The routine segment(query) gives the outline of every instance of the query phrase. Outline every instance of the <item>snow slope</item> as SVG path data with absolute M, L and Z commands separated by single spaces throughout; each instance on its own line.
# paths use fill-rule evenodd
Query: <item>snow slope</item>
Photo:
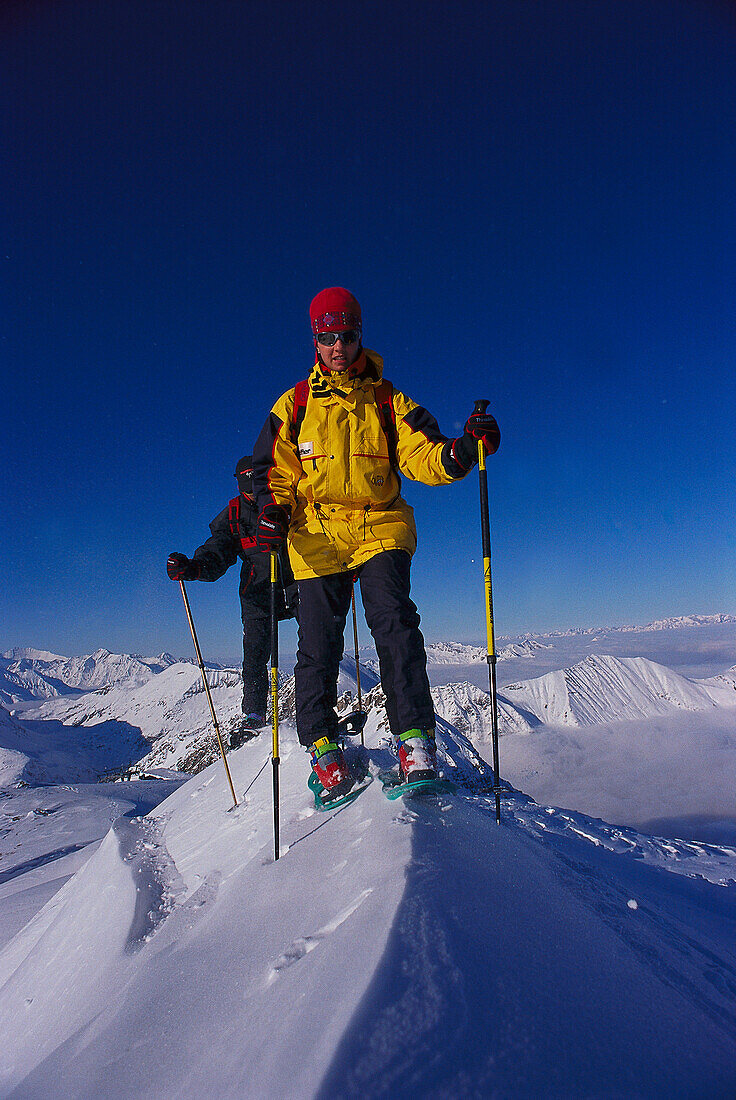
M 12 716 L 0 705 L 0 789 L 16 782 L 22 775 L 29 759 L 24 750 L 26 738 L 24 729 L 16 719 Z
M 123 784 L 67 784 L 56 786 L 29 786 L 10 792 L 6 787 L 0 795 L 0 945 L 9 941 L 90 857 L 114 821 L 121 817 L 146 813 L 176 788 L 176 781 L 148 780 Z
M 282 729 L 282 858 L 273 862 L 271 788 L 268 746 L 258 739 L 230 756 L 237 789 L 248 796 L 232 811 L 221 765 L 213 765 L 183 785 L 147 817 L 118 821 L 89 860 L 0 953 L 0 1094 L 29 1098 L 55 1096 L 63 1080 L 65 1097 L 185 1097 L 634 1096 L 730 1096 L 736 1087 L 736 850 L 658 840 L 534 803 L 520 793 L 509 798 L 500 828 L 488 795 L 467 788 L 434 802 L 389 803 L 376 780 L 356 802 L 332 813 L 316 814 L 304 784 L 307 766 L 292 729 Z M 447 729 L 445 766 L 465 784 L 484 780 L 482 764 L 459 732 Z M 368 737 L 372 769 L 386 766 L 388 752 L 372 732 Z
M 32 735 L 46 740 L 45 761 L 52 747 L 63 737 L 79 740 L 80 727 L 86 730 L 98 746 L 98 772 L 127 768 L 138 762 L 141 767 L 194 771 L 215 759 L 218 751 L 213 738 L 210 714 L 199 668 L 186 661 L 169 666 L 139 686 L 115 683 L 98 692 L 64 696 L 25 707 L 22 713 L 22 723 Z M 219 724 L 225 734 L 241 717 L 242 675 L 239 669 L 208 670 L 207 676 Z M 354 659 L 346 656 L 341 667 L 338 690 L 349 710 L 357 696 L 357 679 Z M 294 680 L 285 673 L 281 677 L 279 704 L 282 719 L 295 720 Z M 378 683 L 378 678 L 369 668 L 361 668 L 361 688 L 365 697 Z M 87 762 L 80 742 L 80 767 Z

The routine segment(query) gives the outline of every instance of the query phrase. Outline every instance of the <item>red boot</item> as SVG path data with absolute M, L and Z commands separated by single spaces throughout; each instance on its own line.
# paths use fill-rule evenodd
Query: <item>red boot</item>
M 317 740 L 309 749 L 313 771 L 324 789 L 323 801 L 345 795 L 352 787 L 354 782 L 344 757 L 342 750 L 339 745 L 325 737 Z
M 400 769 L 403 781 L 408 783 L 424 780 L 433 780 L 437 778 L 437 767 L 435 733 L 433 729 L 428 730 L 412 729 L 401 735 L 397 740 L 397 746 Z

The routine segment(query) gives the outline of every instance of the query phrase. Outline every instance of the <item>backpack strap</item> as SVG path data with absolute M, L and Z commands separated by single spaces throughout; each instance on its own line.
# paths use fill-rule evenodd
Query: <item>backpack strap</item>
M 253 550 L 256 545 L 256 537 L 242 534 L 240 527 L 241 503 L 241 498 L 237 497 L 229 501 L 228 510 L 228 518 L 231 533 L 233 537 L 240 545 L 243 551 Z
M 294 395 L 294 404 L 290 429 L 291 440 L 295 445 L 298 441 L 301 427 L 306 411 L 307 403 L 309 395 L 309 380 L 302 380 L 295 386 Z
M 373 389 L 379 413 L 380 423 L 386 437 L 391 466 L 394 470 L 398 470 L 397 447 L 397 433 L 395 417 L 395 411 L 393 405 L 393 387 L 390 381 L 384 379 Z
M 390 381 L 383 379 L 378 385 L 374 386 L 374 393 L 378 409 L 381 426 L 386 436 L 390 462 L 394 469 L 398 469 L 397 450 L 397 433 L 393 403 L 393 387 Z M 290 428 L 290 434 L 292 442 L 297 445 L 301 427 L 306 411 L 309 394 L 309 380 L 301 380 L 294 388 L 294 403 Z
M 240 512 L 240 496 L 229 500 L 228 511 L 228 519 L 231 533 L 234 538 L 240 540 L 239 526 Z

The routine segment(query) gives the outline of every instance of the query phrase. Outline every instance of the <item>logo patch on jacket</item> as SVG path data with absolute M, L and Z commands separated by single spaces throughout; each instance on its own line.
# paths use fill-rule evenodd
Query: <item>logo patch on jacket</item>
M 372 484 L 378 487 L 383 486 L 385 478 L 381 475 L 374 475 L 371 479 Z
M 311 457 L 314 453 L 314 442 L 300 442 L 298 445 L 298 453 L 300 457 Z

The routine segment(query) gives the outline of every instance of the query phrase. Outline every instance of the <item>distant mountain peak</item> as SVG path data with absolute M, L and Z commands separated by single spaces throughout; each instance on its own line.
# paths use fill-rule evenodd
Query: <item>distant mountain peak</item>
M 726 677 L 720 677 L 721 683 L 695 680 L 681 675 L 662 665 L 643 657 L 618 657 L 602 654 L 591 654 L 574 666 L 518 683 L 505 685 L 500 694 L 507 702 L 543 723 L 573 726 L 588 726 L 600 723 L 666 715 L 676 710 L 699 711 L 721 704 L 733 705 L 735 683 Z

